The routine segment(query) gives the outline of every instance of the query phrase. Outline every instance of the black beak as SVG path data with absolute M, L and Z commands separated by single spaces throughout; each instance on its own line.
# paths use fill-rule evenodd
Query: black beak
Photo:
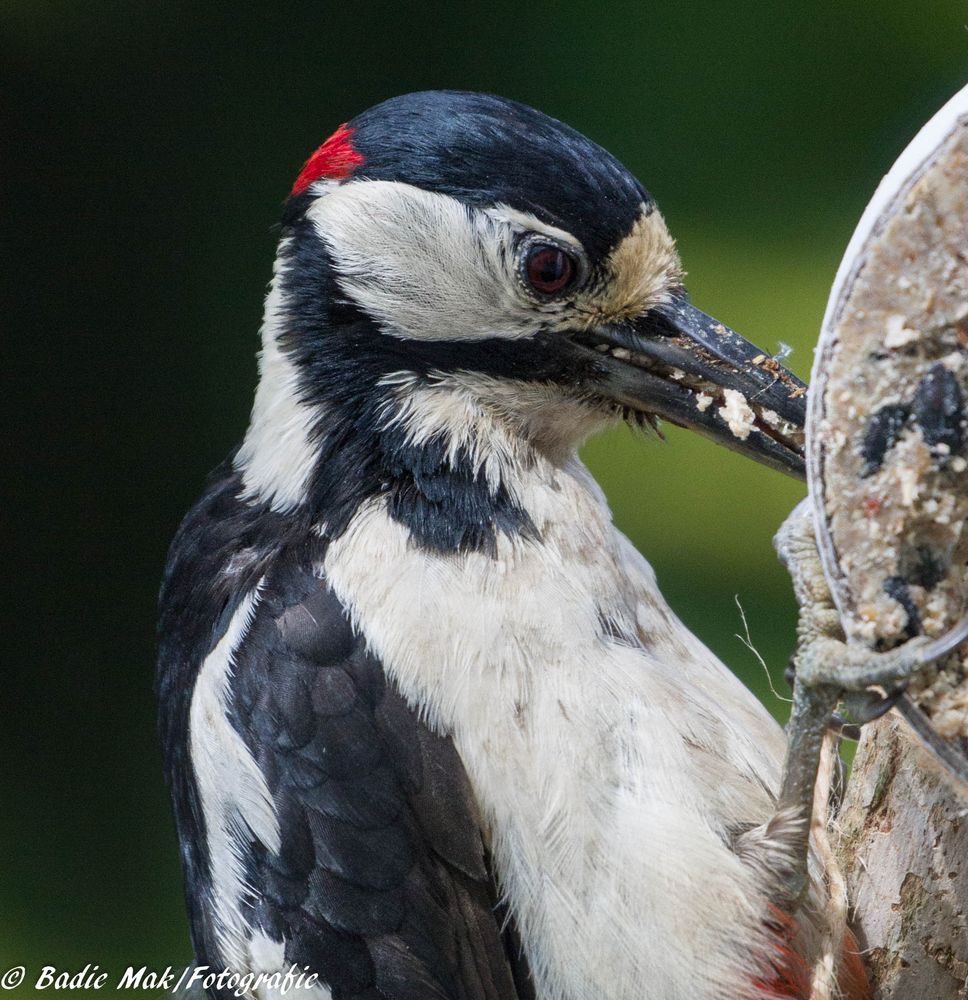
M 635 412 L 652 415 L 693 430 L 733 450 L 795 477 L 804 478 L 803 438 L 806 404 L 806 386 L 779 362 L 682 298 L 678 298 L 631 322 L 605 326 L 575 336 L 574 342 L 599 354 L 595 391 Z

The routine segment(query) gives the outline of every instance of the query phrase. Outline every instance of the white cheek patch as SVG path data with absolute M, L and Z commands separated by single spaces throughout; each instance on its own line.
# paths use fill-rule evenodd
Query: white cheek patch
M 342 289 L 392 336 L 430 340 L 477 340 L 495 337 L 514 339 L 532 336 L 560 307 L 538 305 L 526 296 L 514 272 L 513 242 L 524 221 L 498 212 L 477 211 L 448 196 L 396 182 L 362 181 L 347 183 L 317 200 L 307 212 L 320 238 L 330 250 Z

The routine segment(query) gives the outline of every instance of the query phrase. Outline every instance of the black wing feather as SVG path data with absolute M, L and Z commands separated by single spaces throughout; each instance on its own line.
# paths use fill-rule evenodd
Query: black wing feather
M 280 565 L 265 584 L 266 597 L 235 661 L 235 723 L 266 776 L 279 815 L 283 847 L 277 855 L 254 843 L 249 874 L 257 901 L 252 915 L 266 933 L 286 940 L 286 961 L 318 971 L 337 1000 L 521 1000 L 534 996 L 505 935 L 472 790 L 451 739 L 434 734 L 409 707 L 355 632 L 335 595 L 309 570 Z
M 162 592 L 158 684 L 161 734 L 183 857 L 190 920 L 198 962 L 220 968 L 211 904 L 212 887 L 204 816 L 195 783 L 189 744 L 189 710 L 196 673 L 247 593 L 262 580 L 256 615 L 235 655 L 231 687 L 231 721 L 248 745 L 272 793 L 282 836 L 278 854 L 258 842 L 239 844 L 252 897 L 242 901 L 246 919 L 276 941 L 286 940 L 286 961 L 317 972 L 338 1000 L 533 1000 L 534 992 L 512 923 L 500 908 L 467 775 L 450 739 L 436 735 L 411 710 L 353 630 L 339 601 L 310 568 L 320 563 L 325 544 L 301 521 L 240 500 L 242 485 L 237 472 L 226 464 L 215 473 L 204 497 L 183 522 L 171 549 Z

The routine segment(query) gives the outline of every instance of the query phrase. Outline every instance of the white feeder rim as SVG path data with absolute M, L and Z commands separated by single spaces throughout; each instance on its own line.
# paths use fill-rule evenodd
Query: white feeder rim
M 811 385 L 815 387 L 809 394 L 807 413 L 807 477 L 820 556 L 832 595 L 842 617 L 847 612 L 843 581 L 832 540 L 826 527 L 822 481 L 822 441 L 813 428 L 819 429 L 823 414 L 823 374 L 835 341 L 834 330 L 853 283 L 865 263 L 867 246 L 895 214 L 899 204 L 933 161 L 937 152 L 958 126 L 968 123 L 968 85 L 952 97 L 921 129 L 882 179 L 856 227 L 838 269 L 827 304 L 811 374 Z

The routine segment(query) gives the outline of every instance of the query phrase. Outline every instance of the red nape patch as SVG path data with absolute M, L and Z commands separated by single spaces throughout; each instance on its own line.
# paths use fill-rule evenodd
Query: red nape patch
M 356 168 L 364 162 L 364 158 L 353 146 L 351 140 L 354 130 L 344 123 L 309 157 L 293 185 L 290 196 L 301 194 L 310 184 L 321 178 L 341 180 L 350 176 Z

